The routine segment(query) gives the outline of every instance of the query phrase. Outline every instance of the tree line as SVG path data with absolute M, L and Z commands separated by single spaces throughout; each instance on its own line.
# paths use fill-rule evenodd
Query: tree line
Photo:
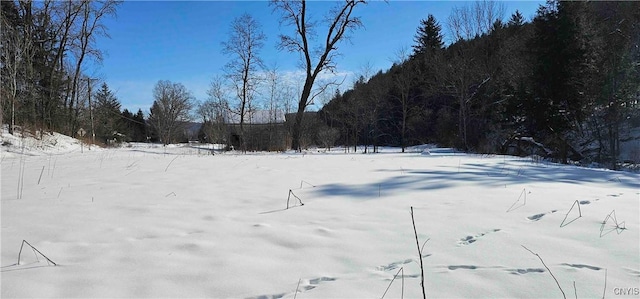
M 222 43 L 223 52 L 231 59 L 223 69 L 224 75 L 217 77 L 212 81 L 208 99 L 196 105 L 190 92 L 181 84 L 160 80 L 153 89 L 154 101 L 147 119 L 143 121 L 141 110 L 134 114 L 128 111 L 117 112 L 121 107 L 105 83 L 97 96 L 101 98 L 91 103 L 92 89 L 95 80 L 82 72 L 88 60 L 100 61 L 102 52 L 95 46 L 95 36 L 108 34 L 102 22 L 105 17 L 114 15 L 119 2 L 114 0 L 94 1 L 71 0 L 65 1 L 45 1 L 19 0 L 1 2 L 2 34 L 2 124 L 7 123 L 11 132 L 17 127 L 39 131 L 59 131 L 75 137 L 79 128 L 91 128 L 92 138 L 104 141 L 117 139 L 125 135 L 128 140 L 141 141 L 141 126 L 146 124 L 146 139 L 168 143 L 178 141 L 186 123 L 193 119 L 193 109 L 204 124 L 202 133 L 210 143 L 223 139 L 217 132 L 233 118 L 239 118 L 239 142 L 246 151 L 244 136 L 246 118 L 257 110 L 254 102 L 259 84 L 268 94 L 269 118 L 277 119 L 277 111 L 297 111 L 291 129 L 291 148 L 300 149 L 304 112 L 314 99 L 337 82 L 318 78 L 322 72 L 335 70 L 336 45 L 344 40 L 352 30 L 361 25 L 360 19 L 352 14 L 355 7 L 366 3 L 362 0 L 337 1 L 325 16 L 315 19 L 308 12 L 307 1 L 271 0 L 270 5 L 286 26 L 294 30 L 289 34 L 280 34 L 280 50 L 299 53 L 304 70 L 301 89 L 296 96 L 290 84 L 284 82 L 276 67 L 266 68 L 259 55 L 266 38 L 256 20 L 246 14 L 236 18 L 230 26 L 229 39 Z
M 341 133 L 338 143 L 349 145 L 395 145 L 404 148 L 410 145 L 431 143 L 482 153 L 540 154 L 566 163 L 571 159 L 606 163 L 615 169 L 619 164 L 620 142 L 629 137 L 630 129 L 640 127 L 640 4 L 636 2 L 551 1 L 540 7 L 532 21 L 526 22 L 518 10 L 505 22 L 501 21 L 502 10 L 499 4 L 485 1 L 454 9 L 444 25 L 453 41 L 445 47 L 442 25 L 431 14 L 421 21 L 416 33 L 412 51 L 401 50 L 392 68 L 369 77 L 363 75 L 345 92 L 336 91 L 332 99 L 320 112 L 322 118 Z
M 0 118 L 1 124 L 8 124 L 9 132 L 13 133 L 16 128 L 33 132 L 55 131 L 78 137 L 80 127 L 89 133 L 90 141 L 105 144 L 118 141 L 158 141 L 169 142 L 178 141 L 175 122 L 190 120 L 191 96 L 181 84 L 159 81 L 153 91 L 156 100 L 147 119 L 140 108 L 136 113 L 125 109 L 121 111 L 121 105 L 106 83 L 102 83 L 97 91 L 95 86 L 98 79 L 92 78 L 84 72 L 89 62 L 101 62 L 103 53 L 95 44 L 96 36 L 108 36 L 107 28 L 103 24 L 103 19 L 115 16 L 117 6 L 122 2 L 113 0 L 98 0 L 92 1 L 78 0 L 56 1 L 50 0 L 42 1 L 20 0 L 16 1 L 0 1 L 1 41 L 1 77 L 2 91 L 0 95 L 2 111 Z M 166 114 L 173 118 L 173 122 L 167 123 Z M 174 101 L 168 105 L 169 98 Z
M 224 75 L 213 79 L 209 93 L 209 98 L 197 109 L 202 117 L 209 140 L 220 140 L 225 134 L 221 132 L 230 118 L 229 114 L 236 117 L 239 123 L 238 142 L 243 151 L 248 150 L 245 123 L 246 116 L 256 109 L 255 99 L 260 90 L 267 95 L 266 108 L 270 113 L 269 122 L 283 108 L 287 113 L 293 109 L 295 113 L 289 123 L 290 149 L 301 150 L 305 133 L 304 117 L 308 107 L 331 86 L 340 84 L 335 80 L 323 80 L 319 78 L 321 74 L 335 71 L 336 65 L 337 45 L 344 41 L 356 29 L 362 26 L 361 19 L 353 13 L 356 8 L 367 3 L 362 0 L 349 0 L 333 3 L 333 7 L 322 17 L 316 19 L 308 12 L 307 1 L 270 0 L 270 5 L 279 16 L 281 24 L 293 30 L 288 34 L 280 34 L 277 46 L 279 50 L 298 54 L 303 74 L 298 79 L 302 85 L 297 95 L 291 92 L 290 85 L 285 82 L 276 67 L 268 68 L 259 55 L 266 39 L 260 25 L 251 15 L 243 14 L 232 22 L 229 33 L 229 39 L 222 43 L 223 53 L 228 55 L 230 59 L 223 69 Z M 265 148 L 278 148 L 271 145 L 273 138 L 268 138 L 266 142 L 271 143 Z M 272 128 L 267 132 L 270 136 L 278 133 Z
M 293 112 L 288 120 L 286 146 L 298 150 L 311 144 L 329 147 L 338 144 L 350 146 L 365 145 L 392 145 L 401 147 L 429 143 L 484 153 L 538 154 L 563 161 L 584 160 L 605 163 L 616 169 L 620 161 L 620 145 L 640 123 L 640 4 L 633 2 L 567 2 L 551 1 L 539 8 L 533 20 L 527 22 L 518 10 L 503 22 L 504 10 L 499 2 L 481 1 L 454 9 L 443 25 L 431 14 L 421 21 L 416 31 L 413 48 L 399 50 L 390 69 L 373 74 L 368 68 L 345 93 L 336 90 L 320 111 L 311 118 L 305 109 L 341 82 L 320 79 L 322 73 L 335 70 L 336 46 L 363 24 L 352 12 L 366 1 L 339 1 L 322 19 L 312 19 L 305 1 L 271 1 L 270 5 L 291 33 L 279 35 L 278 47 L 282 50 L 299 54 L 303 68 L 297 93 L 276 67 L 266 67 L 259 54 L 266 38 L 255 19 L 245 13 L 230 23 L 228 39 L 222 43 L 222 51 L 230 58 L 221 75 L 213 79 L 206 100 L 196 104 L 192 95 L 182 84 L 160 80 L 153 89 L 154 101 L 147 117 L 141 112 L 120 111 L 121 105 L 105 83 L 96 89 L 96 81 L 81 72 L 88 60 L 100 60 L 101 52 L 94 45 L 95 36 L 107 34 L 101 20 L 116 13 L 117 1 L 24 1 L 2 1 L 2 121 L 12 130 L 17 126 L 39 130 L 59 131 L 74 136 L 80 126 L 89 130 L 101 142 L 112 140 L 175 142 L 184 141 L 185 124 L 195 119 L 201 120 L 200 140 L 207 142 L 229 144 L 229 124 L 238 124 L 237 140 L 242 149 L 275 148 L 271 136 L 283 134 L 271 126 L 266 132 L 270 137 L 260 142 L 269 144 L 249 147 L 246 125 L 257 110 L 267 110 L 269 123 L 281 122 L 279 111 Z M 265 99 L 259 108 L 256 100 L 259 94 Z M 444 29 L 452 40 L 446 45 Z
M 86 113 L 92 81 L 83 71 L 89 61 L 101 61 L 102 54 L 95 44 L 95 37 L 108 34 L 101 20 L 115 14 L 119 2 L 111 0 L 99 1 L 43 1 L 21 0 L 19 1 L 1 1 L 1 74 L 2 94 L 0 95 L 2 108 L 2 124 L 7 123 L 11 132 L 18 126 L 30 128 L 63 132 L 70 135 L 74 135 Z

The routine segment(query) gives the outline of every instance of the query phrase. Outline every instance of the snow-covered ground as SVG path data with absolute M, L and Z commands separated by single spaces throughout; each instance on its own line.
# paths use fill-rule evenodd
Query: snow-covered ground
M 345 154 L 343 150 L 311 150 L 305 153 L 239 154 L 229 153 L 212 155 L 205 147 L 135 145 L 115 149 L 81 148 L 78 142 L 58 134 L 39 141 L 3 136 L 1 189 L 1 297 L 78 297 L 341 298 L 380 298 L 392 283 L 384 298 L 421 298 L 419 257 L 409 209 L 414 206 L 415 225 L 423 257 L 426 295 L 431 298 L 557 298 L 562 296 L 553 275 L 568 297 L 637 298 L 640 281 L 640 174 L 548 164 L 516 157 L 467 155 L 445 150 L 412 149 L 410 154 L 387 148 L 380 154 Z M 20 254 L 23 239 L 39 252 L 25 244 Z

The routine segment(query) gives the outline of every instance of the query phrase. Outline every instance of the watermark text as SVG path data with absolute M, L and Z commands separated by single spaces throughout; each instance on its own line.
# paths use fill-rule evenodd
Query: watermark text
M 614 294 L 618 296 L 629 296 L 631 295 L 636 296 L 640 295 L 640 287 L 615 287 L 613 290 Z

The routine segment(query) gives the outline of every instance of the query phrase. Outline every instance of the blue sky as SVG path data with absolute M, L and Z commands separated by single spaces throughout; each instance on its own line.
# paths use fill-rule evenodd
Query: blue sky
M 267 66 L 277 66 L 279 71 L 292 73 L 298 70 L 298 55 L 276 50 L 278 34 L 290 34 L 291 28 L 279 25 L 279 14 L 273 13 L 268 1 L 126 1 L 118 7 L 116 18 L 105 19 L 104 23 L 111 38 L 98 38 L 96 46 L 104 52 L 104 59 L 101 65 L 91 66 L 87 71 L 91 76 L 103 79 L 115 93 L 123 107 L 134 112 L 141 108 L 146 114 L 153 101 L 152 90 L 157 81 L 164 80 L 181 83 L 193 94 L 197 101 L 205 100 L 208 87 L 212 78 L 223 73 L 221 68 L 231 59 L 221 53 L 221 43 L 227 40 L 230 25 L 233 19 L 246 12 L 258 20 L 268 39 L 260 55 Z M 447 33 L 446 20 L 453 7 L 467 5 L 471 2 L 457 1 L 391 1 L 374 1 L 356 8 L 356 14 L 362 18 L 364 26 L 351 34 L 351 40 L 339 45 L 338 73 L 349 76 L 340 90 L 347 90 L 352 83 L 352 75 L 361 73 L 365 65 L 369 64 L 375 72 L 388 69 L 400 49 L 405 48 L 410 51 L 415 33 L 421 19 L 433 14 L 443 27 L 443 33 Z M 534 16 L 536 9 L 545 1 L 503 1 L 506 19 L 518 8 L 528 21 Z M 311 15 L 319 18 L 334 2 L 314 1 L 308 7 Z

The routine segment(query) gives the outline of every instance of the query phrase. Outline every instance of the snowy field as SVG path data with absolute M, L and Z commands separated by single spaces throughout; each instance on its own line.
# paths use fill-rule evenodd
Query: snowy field
M 230 153 L 212 155 L 206 150 L 183 146 L 160 147 L 139 144 L 116 149 L 80 148 L 80 144 L 58 134 L 41 141 L 13 138 L 4 134 L 2 143 L 1 204 L 1 296 L 83 298 L 106 297 L 151 298 L 166 297 L 251 298 L 377 298 L 421 298 L 419 255 L 409 210 L 414 207 L 415 224 L 423 258 L 426 295 L 430 298 L 562 298 L 562 294 L 553 276 L 569 298 L 637 298 L 640 285 L 640 174 L 559 165 L 513 157 L 468 155 L 446 150 L 432 150 L 430 155 L 415 152 L 402 154 L 390 148 L 379 154 L 346 154 L 340 149 L 329 152 L 240 154 Z M 39 251 L 25 244 L 18 260 L 23 239 Z

